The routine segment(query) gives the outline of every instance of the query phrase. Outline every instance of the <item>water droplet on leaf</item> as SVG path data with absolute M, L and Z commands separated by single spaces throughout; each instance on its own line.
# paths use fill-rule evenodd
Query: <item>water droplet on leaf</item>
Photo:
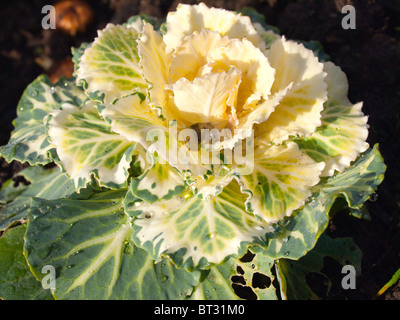
M 372 193 L 369 199 L 371 202 L 374 202 L 378 200 L 378 194 L 377 193 L 373 193 L 373 195 Z
M 123 252 L 124 254 L 128 254 L 129 255 L 133 254 L 134 250 L 134 248 L 131 242 L 127 241 L 124 243 Z
M 151 212 L 146 212 L 144 216 L 146 220 L 147 219 L 151 219 L 153 215 L 153 213 Z
M 164 282 L 168 280 L 168 276 L 167 276 L 163 274 L 161 276 L 161 282 Z
M 207 233 L 206 238 L 207 240 L 211 240 L 215 238 L 216 236 L 216 232 L 212 232 L 208 234 Z

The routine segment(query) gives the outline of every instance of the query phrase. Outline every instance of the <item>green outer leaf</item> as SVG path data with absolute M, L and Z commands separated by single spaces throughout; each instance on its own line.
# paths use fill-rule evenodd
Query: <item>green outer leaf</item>
M 23 239 L 26 229 L 26 225 L 22 225 L 9 229 L 0 239 L 0 298 L 8 300 L 48 300 L 52 299 L 50 291 L 43 289 L 41 283 L 37 281 L 30 271 L 27 263 L 23 254 Z
M 276 300 L 278 299 L 275 288 L 273 282 L 275 278 L 271 272 L 271 268 L 274 267 L 274 260 L 270 257 L 268 255 L 265 250 L 259 247 L 253 247 L 249 249 L 247 254 L 251 253 L 255 256 L 250 260 L 243 261 L 243 257 L 240 259 L 231 261 L 232 263 L 235 262 L 236 270 L 237 275 L 242 274 L 238 272 L 238 266 L 244 272 L 242 276 L 246 282 L 245 286 L 250 287 L 255 294 L 259 300 Z M 256 275 L 269 278 L 269 284 L 265 283 L 257 283 Z M 258 285 L 256 288 L 256 284 Z
M 376 190 L 379 184 L 383 181 L 386 168 L 384 161 L 379 151 L 379 146 L 377 143 L 371 150 L 371 148 L 364 152 L 355 163 L 355 164 L 342 173 L 336 175 L 330 178 L 323 184 L 315 187 L 322 190 L 324 193 L 337 196 L 340 195 L 344 196 L 349 206 L 354 209 L 360 209 L 365 201 L 367 201 Z
M 328 282 L 328 292 L 331 285 L 329 278 L 322 273 L 322 269 L 324 264 L 323 258 L 328 256 L 334 259 L 342 265 L 350 265 L 354 266 L 356 270 L 356 274 L 360 274 L 361 264 L 361 251 L 351 238 L 338 238 L 332 239 L 324 233 L 319 239 L 315 247 L 303 257 L 297 261 L 293 261 L 285 259 L 281 259 L 276 262 L 278 271 L 277 278 L 280 283 L 281 290 L 284 294 L 284 299 L 294 300 L 319 299 L 309 286 L 306 280 L 306 275 L 310 273 L 317 273 L 325 277 Z
M 32 197 L 38 197 L 49 200 L 66 197 L 75 192 L 75 189 L 72 181 L 56 167 L 49 169 L 38 166 L 26 168 L 17 174 L 24 177 L 31 184 L 27 185 L 20 185 L 16 188 L 13 187 L 14 181 L 11 179 L 5 183 L 0 192 L 0 200 L 5 204 L 0 212 L 0 230 L 4 230 L 17 221 L 24 219 L 28 216 L 28 212 Z
M 0 148 L 0 155 L 4 157 L 8 163 L 15 159 L 21 162 L 27 162 L 32 165 L 37 164 L 46 164 L 52 161 L 49 152 L 54 147 L 49 140 L 46 131 L 45 122 L 48 115 L 51 111 L 60 109 L 61 102 L 67 102 L 79 106 L 87 99 L 83 91 L 74 85 L 74 79 L 69 80 L 63 79 L 53 85 L 47 76 L 41 75 L 32 82 L 25 90 L 19 102 L 17 109 L 17 118 L 12 122 L 15 128 L 12 133 L 8 144 Z
M 44 265 L 53 265 L 56 271 L 56 288 L 53 294 L 56 299 L 182 299 L 191 294 L 194 286 L 197 282 L 195 275 L 175 268 L 169 261 L 163 260 L 156 265 L 145 251 L 134 246 L 131 240 L 132 232 L 130 220 L 123 210 L 122 201 L 125 191 L 105 191 L 85 200 L 62 199 L 50 201 L 35 198 L 33 202 L 26 235 L 25 254 L 35 276 L 40 280 L 43 275 L 39 272 Z
M 225 300 L 240 299 L 236 293 L 243 292 L 243 287 L 250 288 L 259 300 L 277 300 L 276 289 L 272 283 L 275 278 L 270 270 L 274 265 L 274 260 L 267 256 L 262 248 L 258 247 L 254 247 L 249 249 L 245 256 L 252 255 L 252 259 L 236 258 L 232 258 L 222 264 L 213 266 L 208 270 L 202 271 L 202 278 L 200 284 L 196 287 L 191 299 L 202 300 Z M 266 277 L 270 279 L 270 283 L 256 283 L 256 276 Z M 237 287 L 238 292 L 234 290 L 233 285 Z
M 190 298 L 192 300 L 235 300 L 240 299 L 235 293 L 231 285 L 230 277 L 236 273 L 235 266 L 231 261 L 233 259 L 229 259 L 226 263 L 214 266 L 208 270 L 202 272 L 204 279 L 201 280 L 200 284 L 196 286 L 192 295 Z

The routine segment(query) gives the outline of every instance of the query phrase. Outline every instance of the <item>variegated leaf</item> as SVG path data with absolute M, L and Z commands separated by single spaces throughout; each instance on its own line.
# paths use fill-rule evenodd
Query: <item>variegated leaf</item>
M 156 161 L 151 167 L 140 176 L 131 180 L 130 187 L 133 194 L 144 201 L 151 203 L 164 199 L 170 199 L 175 196 L 181 194 L 186 189 L 186 185 L 184 179 L 178 170 L 168 164 L 162 164 Z
M 295 210 L 303 206 L 311 194 L 310 187 L 318 183 L 320 173 L 324 167 L 324 163 L 317 163 L 298 149 L 295 143 L 291 142 L 286 145 L 273 146 L 269 148 L 259 148 L 255 150 L 253 169 L 250 174 L 242 174 L 238 178 L 242 185 L 242 192 L 250 193 L 247 201 L 248 209 L 256 215 L 268 222 L 276 222 L 289 215 Z M 248 170 L 247 164 L 244 169 Z
M 252 241 L 255 236 L 263 234 L 268 226 L 262 225 L 253 215 L 246 212 L 244 206 L 245 196 L 241 194 L 237 183 L 234 182 L 228 186 L 217 196 L 213 198 L 201 199 L 188 191 L 170 200 L 164 200 L 150 204 L 133 200 L 129 191 L 125 203 L 125 207 L 129 215 L 133 216 L 134 239 L 135 243 L 146 249 L 154 259 L 159 259 L 161 255 L 169 255 L 176 265 L 188 268 L 208 268 L 213 264 L 219 264 L 230 256 L 243 253 L 242 243 Z
M 276 71 L 275 77 L 271 92 L 276 93 L 292 85 L 290 89 L 267 120 L 257 127 L 256 136 L 265 143 L 273 142 L 278 143 L 285 141 L 288 137 L 297 135 L 308 136 L 312 134 L 317 127 L 321 125 L 320 114 L 323 109 L 323 105 L 327 98 L 327 85 L 325 81 L 326 74 L 323 69 L 323 64 L 319 62 L 311 50 L 306 49 L 302 44 L 287 40 L 284 38 L 277 40 L 272 44 L 267 56 L 271 65 Z
M 152 131 L 154 135 L 161 134 L 167 131 L 167 128 L 165 122 L 155 114 L 146 102 L 143 94 L 136 93 L 120 99 L 113 104 L 107 105 L 100 110 L 100 114 L 111 124 L 112 131 L 117 133 L 124 137 L 130 141 L 139 143 L 147 149 L 154 141 L 152 138 Z
M 130 94 L 138 90 L 143 90 L 147 88 L 147 84 L 141 75 L 140 67 L 138 63 L 139 59 L 136 40 L 139 33 L 133 28 L 128 28 L 118 25 L 108 24 L 105 29 L 98 32 L 98 36 L 89 48 L 88 47 L 80 58 L 79 67 L 76 72 L 77 76 L 77 81 L 84 81 L 86 89 L 89 93 L 93 93 L 104 94 L 104 102 L 111 103 L 116 99 Z
M 93 175 L 97 178 L 101 186 L 115 187 L 126 185 L 126 181 L 129 174 L 128 172 L 134 151 L 134 144 L 122 136 L 111 131 L 111 126 L 99 116 L 93 102 L 88 102 L 81 108 L 77 108 L 70 104 L 62 104 L 62 110 L 53 112 L 48 125 L 49 127 L 48 132 L 52 142 L 56 145 L 59 162 L 64 169 L 74 182 L 77 189 L 84 187 L 90 182 Z
M 328 62 L 323 65 L 327 73 L 328 93 L 328 99 L 321 114 L 321 120 L 322 124 L 310 137 L 295 140 L 303 151 L 317 161 L 323 161 L 327 164 L 322 174 L 324 176 L 331 176 L 336 172 L 341 172 L 363 152 L 367 149 L 369 145 L 366 141 L 368 134 L 368 117 L 363 114 L 362 110 L 362 103 L 353 104 L 347 99 L 348 89 L 348 84 L 346 76 L 340 69 L 332 63 Z
M 0 153 L 9 163 L 13 160 L 17 160 L 21 162 L 27 162 L 32 165 L 39 164 L 46 164 L 53 161 L 48 153 L 54 147 L 49 140 L 46 131 L 45 122 L 49 113 L 55 110 L 60 109 L 63 102 L 72 104 L 79 107 L 87 98 L 83 91 L 74 85 L 74 79 L 68 80 L 62 79 L 54 85 L 47 76 L 41 75 L 36 79 L 27 87 L 22 96 L 17 108 L 17 117 L 13 123 L 15 128 L 7 145 L 1 147 Z
M 316 161 L 325 161 L 326 167 L 321 174 L 324 176 L 331 176 L 336 172 L 341 172 L 355 160 L 360 153 L 365 151 L 368 147 L 366 140 L 368 134 L 367 121 L 368 117 L 361 112 L 362 103 L 352 105 L 346 105 L 326 106 L 322 114 L 322 126 L 318 128 L 310 137 L 295 140 L 296 142 L 304 152 Z

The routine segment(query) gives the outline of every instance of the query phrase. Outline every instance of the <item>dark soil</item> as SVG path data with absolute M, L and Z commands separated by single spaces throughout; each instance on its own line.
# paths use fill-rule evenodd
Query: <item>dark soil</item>
M 385 180 L 378 189 L 378 200 L 367 204 L 371 217 L 370 221 L 360 220 L 345 214 L 337 214 L 332 221 L 328 231 L 331 236 L 351 236 L 363 251 L 362 274 L 357 280 L 357 289 L 344 291 L 340 286 L 342 274 L 340 266 L 330 259 L 326 260 L 324 271 L 334 281 L 327 299 L 372 299 L 379 290 L 400 266 L 400 227 L 399 223 L 400 201 L 400 167 L 397 159 L 400 153 L 400 42 L 400 0 L 316 0 L 279 0 L 239 1 L 217 0 L 204 2 L 208 5 L 236 11 L 246 6 L 255 8 L 266 17 L 267 23 L 278 27 L 287 38 L 292 39 L 320 41 L 333 62 L 341 67 L 348 76 L 350 87 L 349 97 L 352 102 L 364 101 L 364 112 L 369 115 L 370 133 L 368 140 L 371 146 L 379 142 L 381 152 L 388 167 Z M 70 46 L 77 46 L 84 41 L 92 41 L 98 29 L 102 29 L 108 22 L 121 23 L 133 15 L 144 13 L 162 18 L 180 2 L 193 4 L 198 1 L 156 0 L 87 0 L 94 12 L 94 20 L 83 33 L 71 36 L 56 30 L 43 30 L 40 24 L 44 15 L 40 11 L 45 4 L 53 4 L 57 1 L 23 0 L 0 0 L 0 18 L 2 25 L 0 32 L 0 145 L 7 144 L 12 128 L 12 121 L 16 116 L 16 105 L 26 86 L 40 74 L 45 72 L 55 79 L 61 74 L 69 75 L 71 71 Z M 356 9 L 356 30 L 345 30 L 340 26 L 343 15 L 340 10 L 344 4 L 353 4 Z M 10 165 L 0 158 L 0 185 L 26 165 L 14 161 Z M 400 288 L 398 283 L 379 298 L 400 300 Z M 45 68 L 46 61 L 54 61 L 52 69 Z M 53 68 L 61 65 L 64 68 Z

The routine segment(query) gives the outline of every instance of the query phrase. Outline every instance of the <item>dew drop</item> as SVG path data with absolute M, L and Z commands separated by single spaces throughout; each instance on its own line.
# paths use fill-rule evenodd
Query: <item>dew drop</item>
M 21 107 L 20 106 L 19 111 L 24 111 L 24 109 L 25 108 Z
M 284 237 L 286 238 L 282 238 L 282 242 L 285 243 L 287 243 L 289 239 L 289 237 Z
M 134 248 L 132 244 L 128 241 L 127 240 L 124 244 L 123 251 L 123 253 L 129 255 L 133 254 L 134 250 Z
M 46 209 L 42 207 L 38 207 L 38 211 L 42 214 L 45 214 L 46 213 Z
M 378 200 L 378 194 L 377 193 L 373 193 L 373 195 L 372 193 L 369 199 L 369 201 L 374 202 Z
M 68 85 L 68 82 L 64 82 L 64 87 L 68 87 L 69 83 Z
M 340 131 L 342 129 L 338 127 L 337 126 L 336 131 Z
M 284 256 L 289 256 L 290 252 L 288 251 L 284 253 Z
M 215 238 L 216 236 L 216 232 L 212 232 L 208 234 L 207 233 L 206 238 L 207 240 L 211 240 Z
M 33 90 L 31 93 L 31 96 L 34 97 L 38 96 L 38 91 L 37 90 Z
M 153 215 L 153 213 L 151 212 L 146 212 L 144 216 L 146 220 L 147 219 L 151 219 Z
M 52 94 L 55 92 L 55 87 L 53 86 L 51 87 L 50 88 L 48 91 L 51 95 Z
M 168 280 L 168 276 L 167 276 L 163 274 L 161 276 L 161 280 L 160 278 L 161 282 L 164 282 Z
M 316 203 L 315 197 L 313 195 L 310 199 L 309 205 L 312 206 L 314 206 Z

